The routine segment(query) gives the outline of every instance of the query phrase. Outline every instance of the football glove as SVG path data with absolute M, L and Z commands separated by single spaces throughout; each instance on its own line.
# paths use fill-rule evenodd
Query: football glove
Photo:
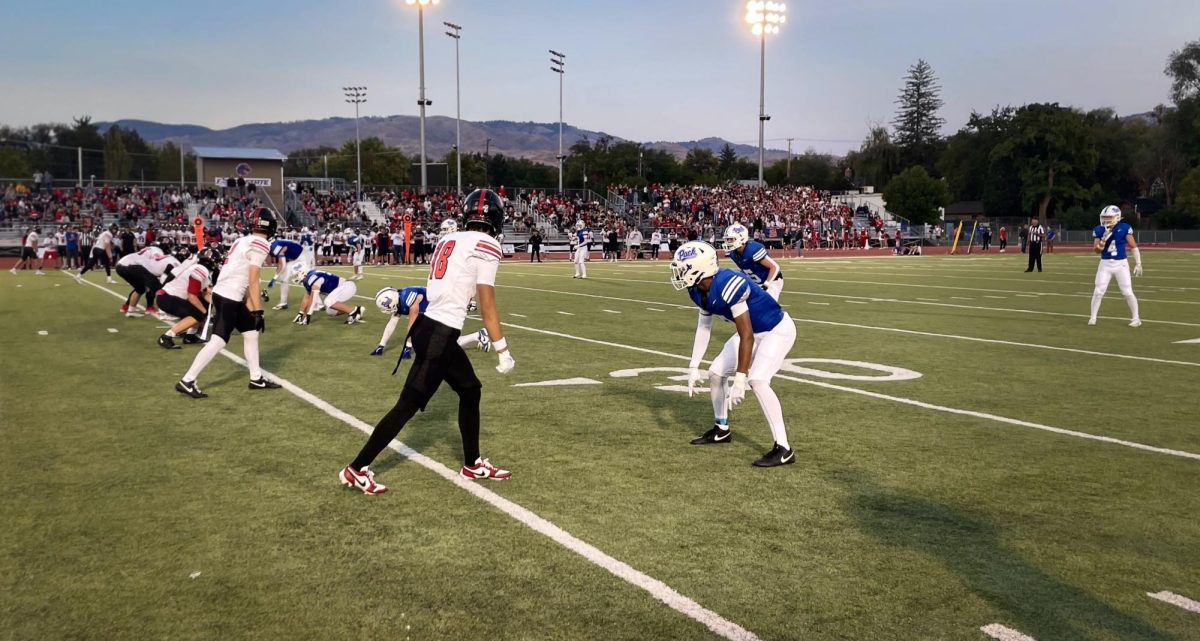
M 511 372 L 515 366 L 515 360 L 508 349 L 498 354 L 499 360 L 499 365 L 495 368 L 499 373 L 504 374 Z
M 403 349 L 402 353 L 399 360 L 407 360 L 413 358 L 413 350 L 411 346 L 406 345 Z
M 269 302 L 269 297 L 268 293 L 264 290 L 263 289 L 260 293 L 261 300 L 264 302 Z
M 747 374 L 739 372 L 735 374 L 732 384 L 728 393 L 728 401 L 730 408 L 735 407 L 743 401 L 746 395 L 747 381 Z
M 372 356 L 382 356 L 384 352 L 384 345 L 379 345 L 369 354 Z
M 265 325 L 264 312 L 261 310 L 251 311 L 251 315 L 254 325 L 254 331 L 258 331 L 260 333 L 265 333 Z
M 704 379 L 704 372 L 698 368 L 691 368 L 689 372 L 688 383 L 688 389 L 689 397 L 692 397 L 696 395 L 696 387 L 702 383 Z
M 1143 269 L 1142 264 L 1138 263 L 1134 265 L 1133 272 L 1133 276 L 1137 277 L 1141 277 L 1143 274 Z

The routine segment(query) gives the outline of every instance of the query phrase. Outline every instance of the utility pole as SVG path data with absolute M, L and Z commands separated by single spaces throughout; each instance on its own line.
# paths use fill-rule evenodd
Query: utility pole
M 453 30 L 453 34 L 447 30 L 446 35 L 454 39 L 455 43 L 456 83 L 456 138 L 455 149 L 457 185 L 457 191 L 460 195 L 463 189 L 462 185 L 461 162 L 461 91 L 459 67 L 459 50 L 461 26 L 448 22 L 443 22 L 445 26 Z
M 790 181 L 790 166 L 792 158 L 792 143 L 795 138 L 787 138 L 788 148 L 788 152 L 786 170 L 786 176 Z
M 356 186 L 356 202 L 361 202 L 362 198 L 361 152 L 361 147 L 359 123 L 359 105 L 366 102 L 366 92 L 367 88 L 364 86 L 357 86 L 353 87 L 342 87 L 347 97 L 346 102 L 354 104 L 355 108 L 356 142 L 357 175 Z
M 558 165 L 558 191 L 561 195 L 563 191 L 563 165 L 566 157 L 563 153 L 563 78 L 565 74 L 565 54 L 560 53 L 553 50 L 548 50 L 552 55 L 551 61 L 552 63 L 551 70 L 559 75 L 560 86 L 559 97 L 559 122 L 558 153 L 557 157 Z

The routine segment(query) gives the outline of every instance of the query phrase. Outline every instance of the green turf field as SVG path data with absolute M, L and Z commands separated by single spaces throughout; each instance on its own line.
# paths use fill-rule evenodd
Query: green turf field
M 1039 640 L 1200 639 L 1200 614 L 1147 596 L 1162 591 L 1200 599 L 1200 341 L 1200 307 L 1200 252 L 1145 251 L 1146 276 L 1135 281 L 1145 324 L 1134 330 L 1114 282 L 1095 328 L 1085 325 L 1096 259 L 1084 254 L 1049 254 L 1044 274 L 1024 274 L 1023 255 L 782 261 L 787 281 L 782 301 L 799 327 L 792 358 L 794 370 L 776 380 L 799 464 L 765 471 L 750 466 L 772 440 L 752 395 L 733 413 L 734 444 L 701 448 L 686 443 L 712 423 L 708 400 L 669 390 L 683 370 L 613 376 L 622 370 L 686 367 L 697 315 L 669 284 L 667 263 L 591 263 L 588 281 L 573 280 L 569 263 L 502 265 L 498 299 L 518 369 L 501 377 L 493 354 L 472 354 L 484 386 L 483 454 L 515 474 L 511 482 L 464 487 L 436 472 L 461 465 L 455 396 L 445 388 L 399 438 L 422 455 L 413 461 L 389 450 L 373 467 L 392 492 L 373 498 L 339 487 L 335 476 L 365 441 L 361 432 L 391 408 L 403 379 L 389 376 L 398 350 L 370 358 L 386 318 L 371 307 L 365 325 L 347 326 L 318 314 L 307 328 L 289 324 L 293 312 L 268 312 L 262 366 L 292 385 L 273 392 L 249 392 L 244 368 L 218 357 L 199 381 L 211 398 L 195 401 L 171 390 L 197 350 L 158 349 L 159 322 L 117 314 L 124 286 L 80 286 L 64 275 L 0 274 L 0 341 L 5 363 L 1 389 L 4 528 L 0 529 L 0 639 L 806 639 L 987 639 L 980 627 L 997 623 Z M 424 268 L 369 268 L 358 288 L 365 306 L 380 286 L 422 284 Z M 573 377 L 596 381 L 588 385 L 513 387 Z M 709 358 L 733 329 L 718 322 Z

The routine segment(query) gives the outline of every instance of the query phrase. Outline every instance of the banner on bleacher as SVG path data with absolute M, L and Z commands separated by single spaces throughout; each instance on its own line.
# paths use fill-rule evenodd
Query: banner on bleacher
M 246 185 L 254 184 L 257 187 L 270 187 L 272 183 L 271 178 L 250 178 L 244 178 Z M 214 178 L 215 185 L 222 188 L 227 187 L 227 178 Z

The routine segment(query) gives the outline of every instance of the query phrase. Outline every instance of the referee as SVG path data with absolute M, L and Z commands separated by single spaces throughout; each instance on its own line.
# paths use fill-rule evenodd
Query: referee
M 1025 272 L 1033 272 L 1036 263 L 1037 272 L 1042 272 L 1042 262 L 1041 258 L 1042 250 L 1042 243 L 1045 236 L 1045 229 L 1039 222 L 1037 218 L 1033 218 L 1028 229 L 1028 267 Z

